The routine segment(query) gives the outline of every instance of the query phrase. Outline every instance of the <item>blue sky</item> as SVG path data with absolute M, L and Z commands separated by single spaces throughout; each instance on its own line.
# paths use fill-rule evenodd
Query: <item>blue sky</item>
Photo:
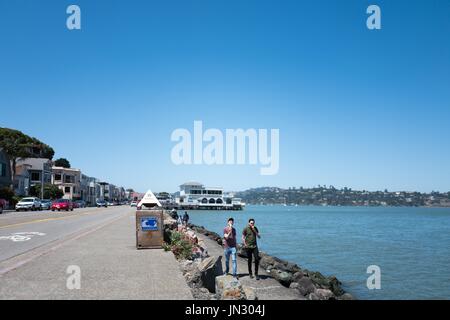
M 176 191 L 178 185 L 190 179 L 231 190 L 262 186 L 314 186 L 321 184 L 370 190 L 450 190 L 450 39 L 450 2 L 446 0 L 420 1 L 287 1 L 247 0 L 92 1 L 76 0 L 10 1 L 0 0 L 0 126 L 18 129 L 51 145 L 56 151 L 55 158 L 64 157 L 86 174 L 139 190 Z M 251 128 L 280 129 L 280 170 L 276 176 L 260 176 L 258 166 L 175 166 L 169 157 L 174 143 L 170 141 L 171 132 L 179 127 L 193 130 L 193 120 L 202 120 L 206 128 Z M 366 8 L 371 4 L 378 4 L 382 11 L 382 31 L 369 31 L 366 27 Z M 79 5 L 82 12 L 82 31 L 69 31 L 66 27 L 66 7 L 71 4 Z

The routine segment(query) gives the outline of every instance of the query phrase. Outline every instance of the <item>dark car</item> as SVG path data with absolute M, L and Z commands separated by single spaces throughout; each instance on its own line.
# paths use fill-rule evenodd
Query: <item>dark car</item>
M 77 200 L 73 203 L 76 205 L 76 208 L 85 208 L 86 206 L 86 202 L 82 200 Z
M 70 200 L 66 199 L 60 199 L 55 201 L 54 201 L 51 207 L 52 212 L 53 211 L 57 210 L 59 211 L 63 210 L 68 211 L 73 211 L 74 207 L 73 208 L 73 204 Z

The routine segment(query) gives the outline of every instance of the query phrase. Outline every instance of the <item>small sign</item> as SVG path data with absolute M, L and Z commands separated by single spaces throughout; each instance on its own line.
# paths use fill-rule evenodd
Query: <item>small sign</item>
M 157 231 L 158 229 L 158 223 L 157 218 L 153 217 L 142 217 L 141 220 L 141 227 L 142 231 Z

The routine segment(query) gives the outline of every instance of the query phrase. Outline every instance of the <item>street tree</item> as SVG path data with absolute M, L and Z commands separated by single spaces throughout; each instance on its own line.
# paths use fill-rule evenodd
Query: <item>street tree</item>
M 44 187 L 43 198 L 45 199 L 49 199 L 54 200 L 59 199 L 63 197 L 64 193 L 58 186 L 50 184 L 45 184 Z M 39 185 L 35 185 L 30 188 L 30 196 L 39 197 L 41 196 L 41 186 Z
M 54 151 L 51 147 L 37 139 L 29 136 L 17 130 L 6 128 L 0 128 L 0 151 L 3 151 L 9 157 L 12 175 L 11 176 L 11 188 L 12 190 L 16 174 L 16 163 L 18 159 L 25 158 L 41 158 L 52 159 L 54 155 Z
M 70 162 L 66 159 L 64 158 L 60 158 L 56 160 L 55 159 L 54 165 L 58 167 L 71 168 Z

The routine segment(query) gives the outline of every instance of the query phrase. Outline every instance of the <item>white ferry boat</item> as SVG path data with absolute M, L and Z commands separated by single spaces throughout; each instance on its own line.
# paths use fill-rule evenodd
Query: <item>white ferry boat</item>
M 182 210 L 186 210 L 190 209 L 195 210 L 244 210 L 245 205 L 240 198 L 235 198 L 233 194 L 225 194 L 222 187 L 206 187 L 202 184 L 197 182 L 188 182 L 181 185 L 180 188 L 179 196 L 175 197 L 175 207 Z

